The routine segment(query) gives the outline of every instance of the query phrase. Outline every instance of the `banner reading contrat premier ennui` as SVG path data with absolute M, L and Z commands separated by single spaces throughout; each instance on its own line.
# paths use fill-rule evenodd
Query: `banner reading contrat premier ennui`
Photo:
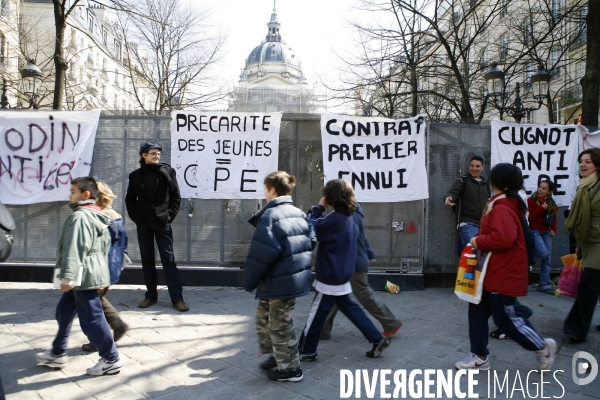
M 425 117 L 421 115 L 412 118 L 395 120 L 384 118 L 358 117 L 325 113 L 321 117 L 321 131 L 323 151 L 323 163 L 325 182 L 334 179 L 345 179 L 354 187 L 356 200 L 362 202 L 398 202 L 428 199 L 428 177 L 426 169 L 426 128 Z
M 264 177 L 270 173 L 278 170 L 279 136 L 282 112 L 265 113 L 173 111 L 171 126 L 171 166 L 175 168 L 182 198 L 214 199 L 264 199 Z
M 554 183 L 553 197 L 558 206 L 569 206 L 574 198 L 577 187 L 578 157 L 583 132 L 581 126 L 573 125 L 539 124 L 517 124 L 494 119 L 491 124 L 491 167 L 498 163 L 505 162 L 510 163 L 520 168 L 523 174 L 525 190 L 528 195 L 536 191 L 541 181 L 548 180 Z
M 6 204 L 19 205 L 68 200 L 72 178 L 89 175 L 91 166 L 94 143 L 100 114 L 100 110 L 82 111 L 37 111 L 1 111 L 0 116 L 0 201 Z

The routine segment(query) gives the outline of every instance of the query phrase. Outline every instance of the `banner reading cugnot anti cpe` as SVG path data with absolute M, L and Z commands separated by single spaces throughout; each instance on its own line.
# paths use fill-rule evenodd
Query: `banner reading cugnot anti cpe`
M 321 131 L 323 147 L 323 160 L 325 180 L 342 179 L 349 181 L 354 188 L 357 201 L 364 202 L 397 202 L 428 199 L 428 178 L 426 168 L 425 146 L 426 125 L 424 116 L 420 115 L 409 119 L 395 120 L 384 118 L 356 117 L 324 113 L 321 117 Z
M 510 163 L 520 168 L 523 174 L 526 193 L 529 195 L 536 191 L 540 181 L 547 180 L 554 182 L 553 198 L 559 206 L 569 206 L 576 193 L 578 165 L 577 157 L 581 144 L 582 131 L 580 126 L 570 125 L 538 124 L 519 124 L 506 122 L 495 119 L 491 125 L 491 166 L 503 162 Z
M 264 113 L 248 113 L 173 111 L 171 126 L 171 165 L 176 168 L 178 182 L 182 197 L 206 199 L 264 199 L 263 179 L 271 172 L 278 170 L 278 158 L 279 136 L 282 112 Z
M 24 112 L 4 111 L 0 114 L 0 199 L 4 204 L 19 205 L 68 200 L 72 178 L 89 175 L 96 133 L 101 110 L 83 111 L 36 111 Z

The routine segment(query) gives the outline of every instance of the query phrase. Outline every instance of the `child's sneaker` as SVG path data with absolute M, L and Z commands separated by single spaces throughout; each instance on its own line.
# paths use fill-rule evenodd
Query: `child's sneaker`
M 489 370 L 490 368 L 489 357 L 486 356 L 485 359 L 483 359 L 477 355 L 470 353 L 471 354 L 462 361 L 460 361 L 455 364 L 456 369 L 461 370 L 465 370 L 469 369 L 474 370 Z
M 281 371 L 276 369 L 268 371 L 267 375 L 268 379 L 280 382 L 288 381 L 293 382 L 300 382 L 303 378 L 303 374 L 300 367 L 295 370 L 287 371 Z
M 403 323 L 401 321 L 398 326 L 393 330 L 388 332 L 384 332 L 383 335 L 385 337 L 389 339 L 391 339 L 398 331 L 402 327 Z
M 318 356 L 316 352 L 314 353 L 300 353 L 299 357 L 300 359 L 300 361 L 316 361 L 318 358 Z
M 550 370 L 554 362 L 556 356 L 557 346 L 555 341 L 550 338 L 544 339 L 545 343 L 544 348 L 540 350 L 536 351 L 536 355 L 537 365 L 538 371 L 545 370 Z
M 270 370 L 278 366 L 275 358 L 272 354 L 268 359 L 265 360 L 260 363 L 260 368 L 263 370 Z
M 39 364 L 47 366 L 53 368 L 63 368 L 68 362 L 68 355 L 65 353 L 61 355 L 54 355 L 51 350 L 46 350 L 35 355 L 36 360 Z
M 122 363 L 120 359 L 115 360 L 113 361 L 109 361 L 101 357 L 96 365 L 87 369 L 87 374 L 92 375 L 98 376 L 105 375 L 111 375 L 118 374 L 122 367 Z
M 375 358 L 379 357 L 383 350 L 390 344 L 390 340 L 385 337 L 382 337 L 379 341 L 373 344 L 373 346 L 372 350 L 366 352 L 366 356 L 370 358 Z

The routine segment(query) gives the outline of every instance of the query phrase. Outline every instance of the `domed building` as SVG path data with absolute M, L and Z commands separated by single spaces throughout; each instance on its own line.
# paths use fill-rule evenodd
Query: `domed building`
M 229 95 L 229 106 L 228 111 L 253 112 L 265 112 L 282 111 L 286 113 L 314 113 L 318 111 L 323 100 L 317 100 L 313 89 L 309 88 L 301 68 L 301 62 L 294 51 L 282 38 L 275 6 L 268 26 L 268 32 L 265 39 L 249 53 L 240 77 L 238 84 Z

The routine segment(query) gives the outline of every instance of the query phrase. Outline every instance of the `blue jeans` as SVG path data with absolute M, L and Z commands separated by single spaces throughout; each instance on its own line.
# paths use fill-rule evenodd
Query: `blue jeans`
M 99 295 L 96 289 L 90 290 L 73 290 L 63 293 L 56 308 L 56 317 L 59 327 L 57 335 L 52 346 L 52 352 L 56 355 L 64 354 L 66 352 L 68 340 L 75 315 L 79 318 L 81 329 L 93 345 L 94 344 L 99 350 L 99 356 L 107 360 L 113 361 L 119 358 L 119 356 L 108 324 L 105 318 Z
M 171 301 L 174 304 L 179 301 L 183 300 L 182 293 L 182 285 L 177 267 L 175 261 L 173 249 L 173 235 L 170 223 L 162 226 L 152 223 L 147 223 L 143 225 L 136 225 L 144 278 L 147 289 L 145 296 L 146 299 L 156 300 L 158 295 L 157 290 L 158 280 L 155 259 L 155 249 L 154 245 L 155 239 L 157 245 Z
M 545 286 L 550 283 L 550 279 L 552 242 L 552 237 L 548 234 L 552 231 L 550 229 L 546 232 L 542 233 L 536 230 L 532 230 L 534 236 L 535 242 L 535 257 L 541 258 L 541 265 L 539 283 L 539 287 Z
M 502 295 L 497 293 L 493 294 L 483 290 L 481 302 L 478 304 L 469 303 L 468 313 L 469 329 L 469 333 L 471 352 L 480 356 L 486 356 L 490 353 L 487 348 L 489 336 L 489 327 L 488 320 L 490 316 L 493 316 L 494 322 L 500 330 L 528 351 L 536 351 L 544 348 L 544 341 L 532 325 L 527 318 L 517 312 L 515 306 L 516 298 Z
M 327 318 L 334 303 L 338 306 L 340 311 L 356 326 L 370 343 L 378 342 L 383 336 L 366 315 L 360 306 L 350 298 L 349 294 L 338 296 L 326 295 L 316 291 L 316 295 L 313 301 L 306 325 L 299 340 L 299 347 L 300 353 L 307 354 L 311 354 L 316 352 L 319 341 L 319 337 L 326 319 Z
M 464 226 L 458 228 L 459 238 L 457 245 L 457 249 L 459 257 L 466 245 L 470 243 L 471 239 L 479 232 L 479 225 L 471 222 L 467 222 Z

